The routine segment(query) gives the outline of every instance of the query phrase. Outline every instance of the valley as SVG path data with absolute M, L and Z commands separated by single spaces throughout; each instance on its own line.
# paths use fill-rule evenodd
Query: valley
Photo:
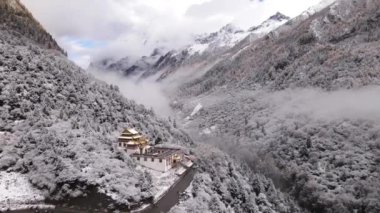
M 380 211 L 380 70 L 380 2 L 376 0 L 324 0 L 292 19 L 278 11 L 260 24 L 244 30 L 230 23 L 215 32 L 194 35 L 186 45 L 173 50 L 158 43 L 148 55 L 135 58 L 127 54 L 118 57 L 106 56 L 92 61 L 86 71 L 67 59 L 67 54 L 19 0 L 1 0 L 0 7 L 0 211 L 35 208 L 62 210 L 73 208 L 75 212 L 102 210 L 109 212 L 128 211 L 142 207 L 141 212 L 202 213 L 210 212 L 321 213 L 376 213 Z M 194 166 L 188 169 L 183 163 L 188 160 L 194 161 Z M 182 167 L 185 172 L 178 175 Z
M 359 212 L 376 212 L 379 207 L 379 169 L 379 145 L 377 136 L 379 120 L 376 116 L 378 103 L 373 101 L 378 93 L 379 76 L 377 53 L 379 29 L 377 16 L 379 5 L 376 1 L 355 2 L 347 1 L 324 1 L 318 6 L 312 8 L 266 35 L 252 40 L 252 35 L 239 41 L 233 47 L 227 47 L 221 55 L 217 50 L 193 63 L 190 59 L 173 60 L 169 63 L 176 64 L 153 71 L 157 74 L 144 82 L 154 79 L 170 100 L 169 104 L 175 115 L 176 124 L 187 132 L 196 143 L 205 144 L 216 147 L 229 155 L 234 159 L 247 165 L 253 171 L 269 178 L 277 189 L 291 196 L 302 209 L 314 212 L 350 212 L 355 209 Z M 180 205 L 188 211 L 193 207 L 195 197 Z M 223 192 L 217 192 L 219 201 L 231 204 Z M 212 57 L 223 59 L 206 67 Z M 221 203 L 218 211 L 227 211 Z M 136 84 L 145 81 L 140 78 Z

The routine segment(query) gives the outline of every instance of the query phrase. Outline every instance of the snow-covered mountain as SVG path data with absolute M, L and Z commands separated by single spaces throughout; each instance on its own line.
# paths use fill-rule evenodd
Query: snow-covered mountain
M 138 169 L 135 161 L 123 152 L 116 150 L 113 144 L 123 128 L 133 126 L 141 131 L 152 140 L 159 138 L 163 141 L 186 146 L 194 142 L 171 122 L 158 118 L 152 111 L 125 98 L 121 95 L 117 86 L 107 84 L 96 79 L 67 59 L 58 47 L 53 49 L 54 40 L 40 39 L 42 35 L 48 35 L 42 28 L 38 28 L 39 33 L 26 34 L 14 20 L 18 20 L 20 14 L 28 14 L 24 7 L 21 12 L 10 8 L 15 4 L 22 7 L 18 0 L 8 0 L 0 8 L 1 19 L 0 24 L 0 212 L 20 208 L 52 208 L 56 205 L 66 207 L 71 211 L 78 209 L 89 212 L 102 211 L 116 212 L 128 210 L 128 205 L 140 203 L 152 197 L 152 191 L 161 186 L 153 185 L 151 173 Z M 259 174 L 254 174 L 225 154 L 215 148 L 193 147 L 195 155 L 199 155 L 199 173 L 194 182 L 199 184 L 199 190 L 195 190 L 193 194 L 205 198 L 201 208 L 196 207 L 188 212 L 207 212 L 208 202 L 217 202 L 212 208 L 217 212 L 223 212 L 224 205 L 211 189 L 211 184 L 215 188 L 222 188 L 221 196 L 229 202 L 229 212 L 248 212 L 259 209 L 269 212 L 276 212 L 282 210 L 299 210 L 295 204 L 274 187 L 272 181 Z M 24 19 L 21 25 L 35 26 L 37 22 L 30 15 L 28 21 Z M 30 28 L 31 32 L 38 29 Z
M 138 61 L 128 58 L 130 57 L 125 57 L 120 59 L 106 58 L 92 62 L 89 67 L 90 71 L 91 69 L 102 70 L 106 70 L 110 72 L 114 72 L 126 77 L 129 77 L 143 74 L 146 70 L 151 70 L 152 68 L 160 58 L 163 54 L 163 50 L 160 48 L 156 48 L 150 56 L 142 56 Z
M 36 26 L 36 22 L 19 18 L 12 9 L 15 1 L 8 0 L 0 14 L 7 21 L 0 24 L 0 179 L 6 181 L 12 180 L 11 184 L 0 183 L 0 189 L 15 189 L 16 183 L 23 186 L 12 194 L 13 202 L 50 199 L 67 200 L 86 195 L 92 195 L 94 186 L 100 194 L 118 201 L 117 205 L 139 202 L 150 196 L 151 181 L 148 175 L 136 169 L 135 162 L 122 153 L 113 151 L 112 140 L 125 125 L 133 124 L 152 138 L 158 135 L 164 140 L 184 144 L 192 142 L 177 126 L 184 128 L 195 141 L 194 154 L 198 156 L 197 172 L 187 194 L 171 212 L 347 212 L 376 213 L 380 212 L 380 103 L 378 99 L 380 92 L 380 0 L 327 0 L 289 21 L 280 14 L 276 14 L 259 26 L 243 32 L 230 24 L 215 33 L 195 37 L 193 43 L 178 50 L 156 52 L 136 63 L 127 58 L 118 61 L 106 60 L 100 63 L 100 68 L 137 76 L 142 80 L 149 76 L 159 80 L 163 88 L 168 85 L 172 77 L 178 77 L 176 87 L 170 87 L 171 106 L 175 112 L 176 125 L 155 117 L 153 112 L 122 97 L 115 86 L 98 81 L 67 60 L 53 44 L 46 32 L 38 30 L 28 34 L 19 25 Z M 4 194 L 0 199 L 0 204 L 7 204 Z M 104 201 L 103 206 L 111 204 Z
M 228 51 L 230 56 L 211 67 L 200 76 L 181 85 L 175 103 L 184 124 L 195 140 L 206 140 L 220 144 L 221 149 L 250 164 L 253 169 L 263 172 L 296 199 L 301 206 L 311 212 L 369 212 L 374 213 L 380 211 L 380 127 L 380 105 L 377 98 L 380 93 L 380 0 L 339 0 L 335 1 L 325 1 L 302 14 L 271 33 L 243 47 L 239 45 Z M 197 204 L 197 198 L 191 198 L 179 205 L 185 209 Z M 190 119 L 186 119 L 200 104 L 203 108 Z
M 278 12 L 260 25 L 258 26 L 253 27 L 248 30 L 251 33 L 258 35 L 264 35 L 274 30 L 283 24 L 290 20 L 290 18 Z
M 217 52 L 221 50 L 227 50 L 235 45 L 244 39 L 248 36 L 258 38 L 263 36 L 274 30 L 285 23 L 290 20 L 290 18 L 278 12 L 265 21 L 261 24 L 257 26 L 252 27 L 246 31 L 238 28 L 232 24 L 228 24 L 220 29 L 219 31 L 207 35 L 203 35 L 197 36 L 193 44 L 192 44 L 185 48 L 190 55 L 198 54 L 201 55 L 204 53 L 210 53 Z
M 131 63 L 126 57 L 120 60 L 105 59 L 91 63 L 89 70 L 95 69 L 100 70 L 118 72 L 126 76 L 135 75 L 140 75 L 144 78 L 154 75 L 158 75 L 157 79 L 161 80 L 168 77 L 173 72 L 181 67 L 190 66 L 212 60 L 213 61 L 220 57 L 228 50 L 249 36 L 251 42 L 263 36 L 282 25 L 290 19 L 290 18 L 278 12 L 260 25 L 253 27 L 248 30 L 243 30 L 231 24 L 227 24 L 218 31 L 213 33 L 200 35 L 195 36 L 192 43 L 182 48 L 165 52 L 159 48 L 155 49 L 150 56 L 144 56 L 136 62 Z
M 214 47 L 221 43 L 228 45 L 235 34 L 240 35 L 239 30 L 229 26 L 221 33 L 215 32 L 227 41 L 204 35 L 204 42 L 196 42 L 181 51 L 172 51 L 159 60 L 160 68 L 157 74 L 164 88 L 173 73 L 186 72 L 192 74 L 180 76 L 176 80 L 181 83 L 175 90 L 176 95 L 171 94 L 173 109 L 177 110 L 177 123 L 182 124 L 195 140 L 216 145 L 225 152 L 249 164 L 251 169 L 272 179 L 276 185 L 286 191 L 307 211 L 332 213 L 339 212 L 366 212 L 376 213 L 380 211 L 380 135 L 380 105 L 377 98 L 380 93 L 380 51 L 380 0 L 325 0 L 267 34 L 259 37 L 248 36 L 215 55 L 207 54 L 207 50 L 211 41 L 217 41 Z M 233 205 L 228 198 L 228 191 L 212 183 L 216 178 L 218 182 L 229 178 L 211 177 L 203 173 L 198 175 L 192 185 L 196 189 L 189 191 L 189 197 L 175 208 L 173 212 L 190 211 L 194 208 L 202 212 L 212 211 L 215 207 L 217 212 L 228 212 L 228 208 Z M 218 171 L 212 174 L 219 174 L 219 168 L 208 167 L 211 163 L 204 166 L 204 170 Z M 271 29 L 270 25 L 263 24 L 250 30 Z M 209 61 L 209 66 L 197 66 L 202 61 Z
M 110 85 L 96 79 L 67 59 L 62 50 L 45 30 L 38 23 L 18 0 L 0 0 L 0 212 L 9 209 L 35 207 L 39 204 L 78 204 L 89 209 L 126 208 L 129 204 L 139 202 L 152 196 L 151 175 L 136 168 L 136 163 L 126 154 L 115 149 L 114 143 L 119 133 L 125 128 L 134 126 L 153 140 L 158 137 L 163 141 L 179 144 L 192 143 L 188 136 L 168 122 L 155 116 L 154 112 L 123 97 L 116 86 Z M 89 202 L 79 202 L 75 199 L 96 199 L 99 206 Z
M 235 45 L 240 41 L 249 35 L 249 32 L 242 30 L 231 24 L 227 24 L 227 25 L 223 27 L 217 32 L 205 35 L 200 35 L 195 37 L 194 43 L 185 48 L 189 53 L 191 55 L 198 54 L 200 55 L 204 53 L 210 53 L 219 49 L 227 49 Z

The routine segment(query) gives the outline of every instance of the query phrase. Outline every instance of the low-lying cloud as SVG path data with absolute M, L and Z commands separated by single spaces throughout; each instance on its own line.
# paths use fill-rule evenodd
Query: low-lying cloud
M 91 70 L 91 74 L 92 74 L 97 78 L 102 80 L 110 84 L 118 86 L 121 93 L 127 98 L 135 101 L 139 104 L 143 105 L 147 108 L 152 108 L 159 117 L 164 118 L 169 117 L 172 113 L 170 106 L 170 101 L 168 97 L 164 93 L 162 85 L 154 81 L 148 79 L 140 82 L 136 81 L 136 78 L 128 78 L 123 77 L 116 73 L 112 72 L 99 71 Z
M 344 90 L 328 92 L 315 89 L 287 90 L 273 93 L 266 98 L 266 101 L 275 108 L 275 112 L 274 116 L 278 116 L 281 117 L 289 115 L 305 115 L 315 119 L 329 120 L 344 119 L 360 119 L 380 121 L 380 86 L 374 86 L 359 89 L 349 90 Z

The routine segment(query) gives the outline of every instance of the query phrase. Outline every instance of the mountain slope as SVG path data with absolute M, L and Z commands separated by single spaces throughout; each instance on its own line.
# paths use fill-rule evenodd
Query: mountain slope
M 353 3 L 352 1 L 343 1 L 338 5 L 315 14 L 300 23 L 291 21 L 286 25 L 278 30 L 275 35 L 263 38 L 259 41 L 255 42 L 248 48 L 240 52 L 236 50 L 237 56 L 224 61 L 218 64 L 203 77 L 189 84 L 188 88 L 190 93 L 202 93 L 204 88 L 210 89 L 221 86 L 229 86 L 234 87 L 238 85 L 247 89 L 254 85 L 261 86 L 268 86 L 274 89 L 281 89 L 291 87 L 305 87 L 309 86 L 323 88 L 329 90 L 358 87 L 372 83 L 378 83 L 379 79 L 377 51 L 379 33 L 378 18 L 378 1 L 366 1 Z
M 188 136 L 165 121 L 156 117 L 152 111 L 122 97 L 117 87 L 97 80 L 80 69 L 61 54 L 61 50 L 43 29 L 17 1 L 2 1 L 2 11 L 6 10 L 8 14 L 1 13 L 0 44 L 0 170 L 2 175 L 18 173 L 27 179 L 38 192 L 46 201 L 61 204 L 72 202 L 86 196 L 100 204 L 94 207 L 91 203 L 82 202 L 81 205 L 93 208 L 116 208 L 139 202 L 152 196 L 150 184 L 151 179 L 148 174 L 136 169 L 136 164 L 126 154 L 115 149 L 114 144 L 119 134 L 124 128 L 133 126 L 143 132 L 153 141 L 159 137 L 165 142 L 186 145 L 192 144 Z M 0 207 L 7 203 L 7 200 L 0 200 Z
M 266 36 L 251 43 L 247 48 L 243 49 L 238 45 L 231 49 L 233 56 L 215 65 L 201 77 L 184 84 L 175 101 L 175 106 L 183 120 L 184 126 L 195 140 L 209 141 L 228 153 L 248 163 L 254 171 L 262 173 L 271 178 L 278 187 L 292 195 L 302 207 L 312 212 L 380 212 L 380 162 L 379 127 L 380 123 L 377 99 L 379 92 L 380 71 L 379 66 L 379 23 L 380 2 L 376 0 L 357 1 L 351 0 L 341 0 L 326 8 L 320 7 L 317 13 L 307 12 L 289 22 Z M 203 107 L 196 115 L 188 116 L 198 104 Z
M 62 53 L 64 53 L 63 49 L 59 47 L 55 40 L 54 40 L 50 34 L 45 31 L 38 21 L 36 21 L 33 17 L 20 2 L 19 0 L 2 0 L 0 3 L 0 25 L 1 29 L 6 30 L 13 35 L 20 39 L 14 40 L 9 40 L 6 42 L 21 42 L 26 43 L 25 39 L 29 39 L 42 47 L 56 50 Z
M 0 187 L 7 194 L 0 196 L 0 210 L 7 210 L 9 203 L 14 205 L 31 204 L 43 201 L 56 205 L 80 207 L 86 211 L 105 210 L 111 211 L 126 210 L 128 206 L 144 201 L 152 196 L 152 178 L 149 174 L 137 169 L 135 161 L 131 160 L 126 154 L 115 149 L 114 143 L 122 128 L 133 126 L 141 131 L 153 141 L 159 138 L 164 142 L 186 146 L 193 144 L 189 137 L 170 123 L 156 117 L 152 111 L 122 97 L 117 87 L 97 80 L 82 70 L 57 51 L 48 49 L 27 36 L 15 34 L 9 23 L 6 28 L 0 29 L 0 180 L 8 182 L 0 185 Z M 283 209 L 297 209 L 295 205 L 274 188 L 271 181 L 260 175 L 253 178 L 248 178 L 244 169 L 226 155 L 215 150 L 209 154 L 196 151 L 201 156 L 202 174 L 197 176 L 202 188 L 201 176 L 213 174 L 213 176 L 224 180 L 221 185 L 236 192 L 231 194 L 224 190 L 220 197 L 214 197 L 212 202 L 224 202 L 237 212 L 241 212 L 252 209 L 267 209 L 273 211 Z M 213 168 L 221 171 L 214 175 Z M 203 201 L 204 205 L 208 205 L 209 201 Z M 231 181 L 227 181 L 226 177 L 231 177 Z M 20 190 L 8 192 L 15 188 Z M 14 186 L 21 183 L 24 186 Z
M 25 191 L 34 193 L 9 198 L 8 195 L 0 196 L 10 200 L 0 200 L 0 210 L 6 210 L 8 203 L 45 201 L 49 203 L 66 206 L 78 206 L 87 211 L 103 210 L 114 211 L 127 209 L 127 205 L 138 203 L 150 198 L 152 194 L 152 180 L 149 174 L 137 169 L 136 163 L 123 152 L 119 152 L 114 146 L 115 139 L 123 128 L 133 126 L 147 135 L 152 141 L 159 138 L 165 142 L 187 146 L 193 144 L 189 137 L 170 123 L 156 117 L 153 112 L 122 97 L 118 91 L 118 87 L 99 81 L 79 68 L 57 51 L 46 49 L 43 45 L 35 43 L 33 34 L 29 41 L 27 36 L 15 35 L 12 28 L 2 28 L 0 34 L 0 180 L 12 180 L 12 184 L 5 184 L 5 188 L 13 189 L 16 183 L 22 183 Z M 267 211 L 279 211 L 283 209 L 298 209 L 291 200 L 285 199 L 283 194 L 275 189 L 271 181 L 260 175 L 249 178 L 245 168 L 226 155 L 217 150 L 204 153 L 204 147 L 194 147 L 195 154 L 200 156 L 201 174 L 197 175 L 197 182 L 202 189 L 199 193 L 209 186 L 203 183 L 201 176 L 212 176 L 216 178 L 213 183 L 225 188 L 222 192 L 214 189 L 216 193 L 212 200 L 201 200 L 207 206 L 215 202 L 230 206 L 230 211 L 245 212 L 260 209 Z M 16 180 L 12 177 L 23 177 Z M 197 194 L 193 199 L 198 199 Z M 34 198 L 39 200 L 28 200 Z
M 305 211 L 325 213 L 346 212 L 364 212 L 376 213 L 380 211 L 380 145 L 379 141 L 380 107 L 378 101 L 380 73 L 379 65 L 380 5 L 379 0 L 340 0 L 335 3 L 333 0 L 326 0 L 273 31 L 258 38 L 250 36 L 238 42 L 235 46 L 208 58 L 203 55 L 201 60 L 209 62 L 206 66 L 195 60 L 189 60 L 189 51 L 177 52 L 173 51 L 165 55 L 159 60 L 161 67 L 160 72 L 153 72 L 161 81 L 163 88 L 171 82 L 170 76 L 174 73 L 186 72 L 187 75 L 179 75 L 174 80 L 179 84 L 179 89 L 172 103 L 173 108 L 177 110 L 178 124 L 183 126 L 195 141 L 217 147 L 235 158 L 248 164 L 255 173 L 263 174 L 272 180 L 276 187 L 293 197 Z M 242 189 L 235 196 L 243 199 L 231 200 L 227 191 L 234 191 L 234 177 L 240 175 L 241 171 L 232 177 L 222 172 L 226 166 L 222 163 L 215 165 L 207 160 L 192 185 L 196 190 L 172 211 L 191 211 L 192 206 L 202 212 L 221 211 L 244 212 L 246 198 Z M 202 52 L 206 48 L 197 46 L 193 52 Z M 213 181 L 222 183 L 228 189 L 215 185 Z M 258 197 L 254 197 L 256 204 L 262 203 Z M 236 202 L 242 203 L 234 208 L 229 208 Z M 245 185 L 246 181 L 241 181 L 238 185 Z M 218 159 L 219 155 L 210 158 Z

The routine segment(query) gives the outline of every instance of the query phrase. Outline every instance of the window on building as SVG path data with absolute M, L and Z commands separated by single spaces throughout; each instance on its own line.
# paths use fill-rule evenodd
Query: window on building
M 119 143 L 119 146 L 122 146 L 122 143 Z
M 144 161 L 147 161 L 147 159 L 148 158 L 144 157 Z
M 151 161 L 154 162 L 154 158 L 151 158 Z
M 137 157 L 138 162 L 140 159 L 140 157 Z
M 162 159 L 159 159 L 159 162 L 162 163 Z

